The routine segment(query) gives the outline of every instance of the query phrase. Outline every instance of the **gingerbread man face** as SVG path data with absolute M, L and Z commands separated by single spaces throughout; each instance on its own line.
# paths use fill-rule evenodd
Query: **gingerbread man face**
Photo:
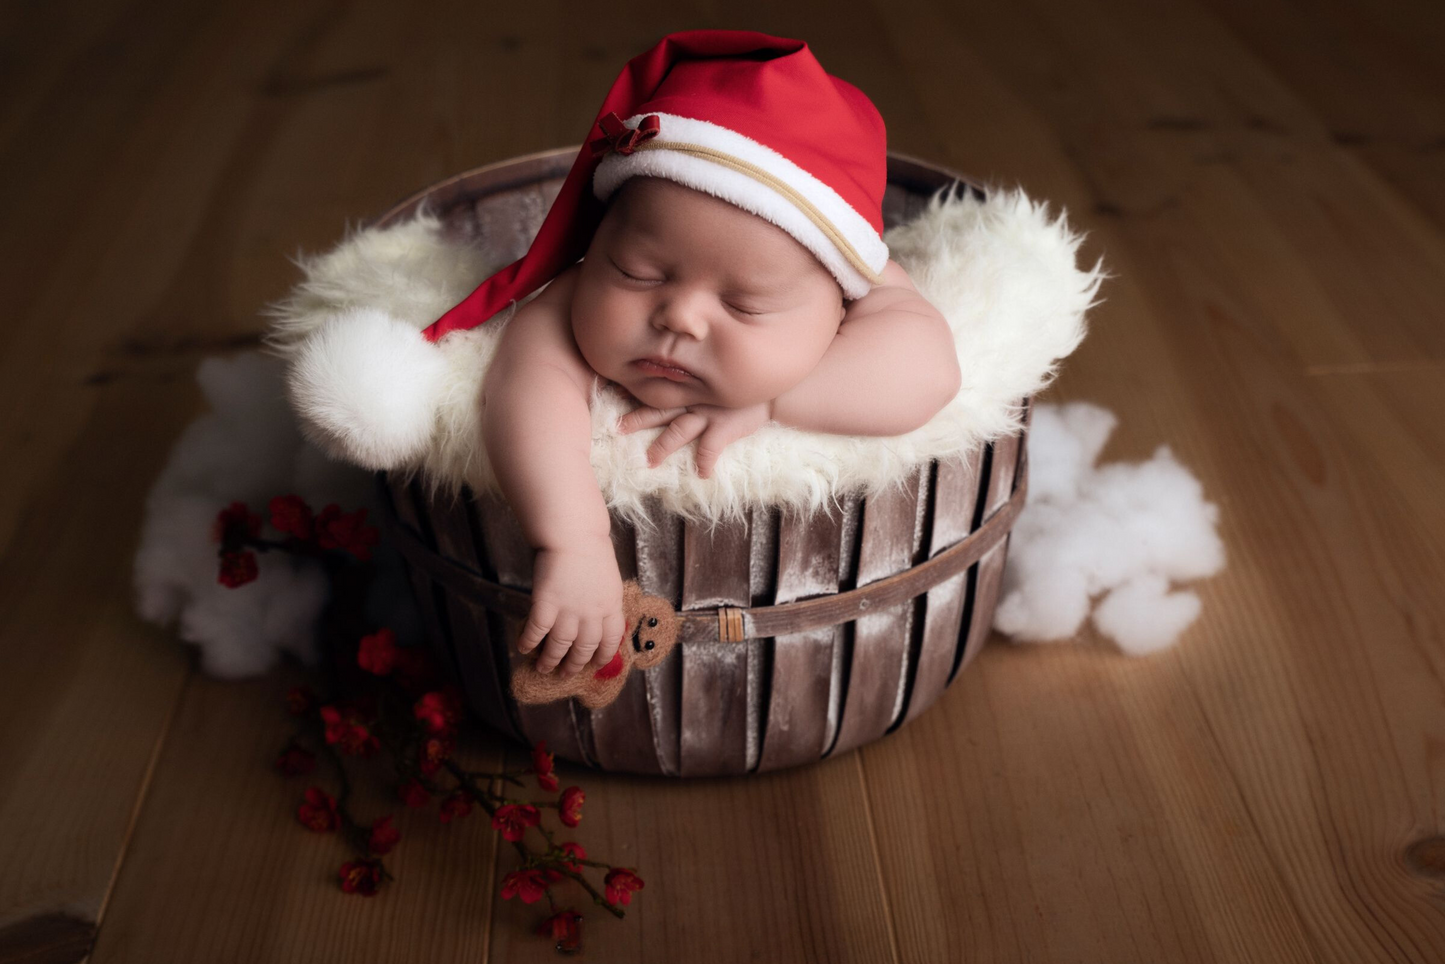
M 675 613 L 667 601 L 655 596 L 645 595 L 638 590 L 627 606 L 628 624 L 631 630 L 624 642 L 624 648 L 630 646 L 632 652 L 630 664 L 634 668 L 645 669 L 659 664 L 671 650 L 676 641 L 677 629 Z M 623 597 L 627 602 L 627 586 Z M 627 585 L 635 587 L 635 582 Z
M 585 707 L 596 708 L 612 702 L 622 690 L 631 668 L 645 669 L 660 664 L 676 645 L 679 627 L 676 613 L 667 599 L 643 593 L 635 580 L 624 582 L 624 610 L 629 630 L 612 660 L 601 669 L 584 671 L 569 678 L 561 678 L 554 674 L 542 674 L 535 671 L 535 658 L 526 658 L 512 671 L 511 692 L 518 703 L 533 704 L 546 703 L 575 696 Z

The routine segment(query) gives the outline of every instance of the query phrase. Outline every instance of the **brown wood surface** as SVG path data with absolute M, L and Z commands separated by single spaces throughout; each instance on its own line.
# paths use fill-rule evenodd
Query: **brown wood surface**
M 766 717 L 762 726 L 760 770 L 772 770 L 822 758 L 837 717 L 833 667 L 845 633 L 843 623 L 772 637 L 769 667 L 763 691 Z M 780 512 L 775 600 L 780 603 L 835 593 L 839 586 L 839 562 L 842 551 L 842 520 L 845 513 L 835 508 L 828 512 L 806 514 L 787 507 Z
M 1435 4 L 1210 0 L 1159 4 L 745 3 L 721 13 L 621 6 L 169 3 L 17 5 L 0 18 L 0 282 L 10 313 L 0 337 L 0 642 L 0 961 L 383 961 L 536 961 L 554 954 L 530 929 L 544 912 L 495 895 L 515 856 L 483 823 L 403 822 L 396 889 L 370 902 L 339 893 L 330 876 L 339 851 L 294 823 L 297 787 L 266 770 L 288 721 L 277 705 L 287 675 L 236 684 L 205 678 L 175 636 L 132 616 L 129 568 L 143 497 L 176 434 L 202 407 L 190 374 L 201 356 L 256 345 L 261 309 L 297 279 L 285 255 L 330 247 L 342 231 L 418 188 L 478 164 L 575 142 L 621 63 L 671 29 L 738 24 L 808 40 L 826 66 L 870 93 L 888 121 L 890 146 L 1044 198 L 1087 232 L 1082 261 L 1104 255 L 1112 271 L 1086 340 L 1043 401 L 1089 400 L 1121 415 L 1103 458 L 1139 460 L 1167 441 L 1219 505 L 1230 568 L 1199 587 L 1205 610 L 1175 649 L 1136 661 L 1085 630 L 1079 646 L 984 646 L 932 708 L 881 741 L 810 766 L 733 780 L 660 781 L 562 768 L 589 792 L 578 841 L 648 880 L 622 922 L 588 911 L 587 959 L 641 961 L 1435 962 L 1445 958 L 1443 599 L 1445 529 L 1445 167 L 1445 29 Z M 522 757 L 480 741 L 467 752 L 521 767 Z M 675 712 L 677 688 L 649 712 Z
M 905 722 L 912 720 L 933 703 L 947 686 L 962 640 L 962 630 L 969 624 L 973 596 L 976 590 L 977 562 L 967 570 L 950 578 L 929 591 L 924 599 L 923 626 L 919 656 L 914 666 L 909 702 L 905 712 Z M 934 557 L 967 535 L 971 529 L 974 516 L 979 473 L 985 450 L 976 449 L 966 457 L 947 460 L 937 464 L 931 484 L 934 507 L 928 557 Z
M 838 732 L 831 752 L 844 752 L 882 736 L 901 710 L 909 663 L 914 659 L 911 649 L 916 599 L 881 608 L 854 621 L 846 685 L 840 687 L 842 706 Z M 926 465 L 916 469 L 902 485 L 888 489 L 864 503 L 856 582 L 860 587 L 908 569 L 916 559 L 929 492 L 926 486 L 932 468 Z
M 684 776 L 735 774 L 746 771 L 750 715 L 748 705 L 749 647 L 730 642 L 683 645 L 679 651 L 682 679 L 680 714 L 680 773 Z M 711 526 L 701 523 L 684 523 L 682 610 L 726 606 L 746 606 L 750 601 L 750 526 L 747 520 Z

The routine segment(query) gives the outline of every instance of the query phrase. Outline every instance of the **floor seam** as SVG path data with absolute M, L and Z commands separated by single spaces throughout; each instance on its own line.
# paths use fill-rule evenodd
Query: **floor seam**
M 896 964 L 900 962 L 895 925 L 888 893 L 881 866 L 881 859 L 869 796 L 866 774 L 863 766 L 861 750 L 855 748 L 852 752 L 855 758 L 857 770 L 859 776 L 864 812 L 880 895 L 883 905 L 889 938 L 891 959 Z
M 88 960 L 98 939 L 111 900 L 124 864 L 128 857 L 134 834 L 154 780 L 160 758 L 178 714 L 196 674 L 194 667 L 188 669 L 185 678 L 156 740 L 143 774 L 133 807 L 120 843 L 115 864 L 96 915 L 94 926 L 94 941 L 85 959 Z

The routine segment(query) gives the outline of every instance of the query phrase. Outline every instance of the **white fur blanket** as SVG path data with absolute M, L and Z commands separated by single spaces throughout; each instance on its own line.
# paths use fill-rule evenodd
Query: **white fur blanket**
M 936 193 L 922 214 L 884 234 L 892 258 L 905 268 L 921 293 L 946 316 L 954 333 L 963 378 L 960 393 L 927 424 L 903 436 L 857 437 L 808 432 L 772 423 L 726 448 L 709 480 L 697 477 L 691 444 L 651 469 L 644 454 L 661 429 L 618 435 L 616 421 L 636 404 L 614 385 L 602 385 L 591 397 L 593 467 L 608 508 L 640 524 L 649 498 L 688 520 L 738 519 L 750 505 L 785 505 L 812 512 L 846 492 L 872 493 L 904 481 L 919 464 L 962 454 L 987 441 L 1020 431 L 1023 399 L 1042 390 L 1085 335 L 1085 315 L 1106 275 L 1101 261 L 1086 273 L 1075 266 L 1081 236 L 1019 189 L 989 189 L 983 202 L 966 190 Z M 266 342 L 295 369 L 328 367 L 336 353 L 354 350 L 369 359 L 394 357 L 385 329 L 400 324 L 421 330 L 506 263 L 480 246 L 446 241 L 438 218 L 424 209 L 414 219 L 385 229 L 355 230 L 328 253 L 297 259 L 306 276 L 285 299 L 267 309 L 273 323 Z M 481 437 L 479 393 L 508 313 L 469 331 L 452 333 L 436 344 L 443 350 L 429 371 L 437 389 L 422 396 L 386 396 L 387 377 L 369 360 L 378 377 L 364 385 L 348 383 L 323 403 L 293 390 L 293 400 L 305 432 L 330 452 L 372 468 L 419 473 L 434 488 L 498 489 Z M 354 405 L 416 427 L 409 451 L 364 449 L 336 429 L 336 409 Z

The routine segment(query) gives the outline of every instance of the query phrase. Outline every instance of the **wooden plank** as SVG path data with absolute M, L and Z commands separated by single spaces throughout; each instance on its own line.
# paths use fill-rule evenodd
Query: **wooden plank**
M 904 721 L 911 721 L 934 703 L 948 685 L 964 639 L 961 630 L 965 611 L 975 591 L 978 563 L 940 584 L 927 593 L 924 614 L 923 638 Z M 933 523 L 929 554 L 930 559 L 965 538 L 971 531 L 979 494 L 979 476 L 984 448 L 978 447 L 966 456 L 938 463 L 933 488 Z
M 655 496 L 647 500 L 645 519 L 652 525 L 639 525 L 634 532 L 634 558 L 638 583 L 645 593 L 675 600 L 682 599 L 683 526 L 680 517 L 664 511 Z M 654 750 L 662 773 L 676 775 L 681 772 L 680 735 L 681 731 L 682 659 L 669 657 L 660 664 L 644 671 L 645 688 Z
M 842 752 L 881 737 L 902 711 L 917 602 L 912 600 L 871 613 L 854 620 L 851 651 L 839 733 L 833 752 Z M 929 465 L 914 470 L 902 487 L 891 487 L 865 501 L 856 585 L 863 586 L 909 569 L 921 548 L 923 513 L 927 506 Z
M 196 676 L 187 687 L 169 740 L 158 758 L 154 785 L 134 830 L 127 856 L 89 964 L 143 960 L 150 964 L 192 964 L 196 961 L 410 962 L 485 959 L 498 881 L 490 876 L 500 838 L 480 809 L 451 825 L 438 822 L 436 802 L 425 809 L 408 809 L 396 800 L 388 757 L 352 763 L 352 815 L 364 824 L 391 813 L 402 838 L 385 862 L 396 879 L 370 900 L 341 892 L 336 876 L 340 865 L 354 856 L 335 835 L 309 832 L 294 815 L 305 787 L 315 784 L 337 793 L 336 780 L 323 757 L 314 775 L 284 778 L 271 771 L 271 762 L 293 732 L 294 721 L 283 708 L 285 688 L 305 678 L 289 669 L 258 680 L 223 682 Z M 458 745 L 457 760 L 469 770 L 499 771 L 503 754 L 501 738 L 480 728 Z
M 765 771 L 820 759 L 827 746 L 829 708 L 833 685 L 834 647 L 841 645 L 842 625 L 774 637 L 759 769 Z M 779 552 L 776 604 L 837 592 L 842 522 L 841 512 L 801 512 L 787 507 L 780 513 Z
M 453 679 L 461 679 L 462 675 L 451 644 L 449 629 L 446 623 L 444 592 L 423 571 L 407 565 L 407 574 L 426 634 L 426 642 L 434 656 Z M 400 521 L 417 533 L 424 545 L 434 549 L 435 543 L 424 499 L 418 500 L 414 483 L 401 476 L 388 476 L 387 490 L 390 496 L 392 510 Z
M 810 766 L 734 779 L 665 780 L 589 773 L 564 763 L 558 768 L 562 785 L 579 784 L 587 793 L 581 826 L 556 838 L 582 842 L 591 858 L 635 868 L 645 883 L 619 921 L 591 905 L 588 897 L 573 884 L 557 888 L 558 907 L 573 906 L 583 914 L 583 956 L 588 960 L 650 964 L 735 964 L 740 961 L 817 962 L 864 964 L 898 961 L 890 946 L 889 909 L 882 901 L 855 753 Z M 538 964 L 559 959 L 551 944 L 532 933 L 549 912 L 545 900 L 528 907 L 512 900 L 496 903 L 489 961 L 493 964 Z M 514 850 L 499 850 L 496 879 L 520 866 Z M 601 868 L 586 872 L 600 888 Z M 515 753 L 509 765 L 525 764 Z
M 1445 180 L 1441 179 L 1437 153 L 1440 146 L 1439 118 L 1445 107 L 1445 76 L 1438 53 L 1445 44 L 1445 33 L 1436 9 L 1425 15 L 1429 5 L 1401 2 L 1374 4 L 1329 2 L 1301 19 L 1289 5 L 1278 2 L 1253 4 L 1222 0 L 1211 0 L 1203 6 L 1253 55 L 1267 58 L 1271 76 L 1290 91 L 1288 126 L 1276 114 L 1255 116 L 1256 128 L 1278 135 L 1308 123 L 1348 161 L 1371 171 L 1373 185 L 1388 185 L 1391 222 L 1398 214 L 1428 219 L 1437 238 L 1445 224 Z M 1381 288 L 1403 293 L 1431 284 L 1421 259 L 1429 256 L 1428 246 L 1389 246 L 1396 256 L 1374 265 L 1396 273 L 1388 279 L 1380 277 Z M 1407 324 L 1425 323 L 1429 310 L 1406 319 L 1404 305 L 1383 309 Z M 1382 215 L 1377 224 L 1361 221 L 1366 230 L 1378 231 L 1388 223 Z
M 742 774 L 748 770 L 749 720 L 748 647 L 738 641 L 680 645 L 682 688 L 680 746 L 680 771 L 683 776 Z M 746 607 L 750 602 L 751 518 L 736 522 L 724 522 L 711 527 L 705 523 L 685 522 L 683 550 L 682 611 L 730 606 Z
M 772 685 L 772 666 L 773 640 L 763 636 L 751 636 L 744 643 L 747 647 L 747 772 L 754 773 L 763 759 L 763 735 L 767 701 L 767 692 Z M 749 571 L 751 606 L 766 606 L 773 601 L 777 585 L 777 542 L 783 519 L 782 509 L 775 505 L 751 509 L 751 537 Z M 838 679 L 842 674 L 842 659 L 836 661 Z M 824 733 L 824 743 L 832 739 L 832 730 Z M 829 720 L 835 720 L 834 715 L 829 715 Z M 842 686 L 835 685 L 834 692 Z
M 490 635 L 488 609 L 447 591 L 443 595 L 447 609 L 452 649 L 468 699 L 482 720 L 513 739 L 523 739 L 509 711 L 508 677 L 502 668 L 511 665 L 504 651 L 498 652 Z M 430 516 L 437 549 L 441 554 L 486 574 L 486 568 L 479 557 L 472 530 L 472 521 L 463 499 L 470 496 L 460 493 L 454 496 L 440 495 L 430 501 Z
M 987 641 L 992 631 L 992 618 L 998 598 L 1007 551 L 1007 539 L 988 550 L 975 566 L 977 572 L 973 607 L 969 613 L 969 624 L 960 631 L 965 634 L 962 654 L 953 672 L 954 677 L 975 658 Z M 1013 479 L 1019 451 L 1019 436 L 1007 436 L 991 443 L 991 453 L 986 458 L 988 477 L 987 489 L 983 491 L 984 509 L 982 519 L 986 519 L 1007 502 L 1013 490 Z
M 11 870 L 0 878 L 0 961 L 76 961 L 87 953 L 127 844 L 134 812 L 142 801 L 196 653 L 171 631 L 144 624 L 133 614 L 132 560 L 146 493 L 172 440 L 189 419 L 195 396 L 172 382 L 126 378 L 93 391 L 95 408 L 73 430 L 64 458 L 42 466 L 41 482 L 15 505 L 19 517 L 0 558 L 0 777 L 0 859 Z M 96 480 L 104 478 L 104 496 L 97 495 Z

